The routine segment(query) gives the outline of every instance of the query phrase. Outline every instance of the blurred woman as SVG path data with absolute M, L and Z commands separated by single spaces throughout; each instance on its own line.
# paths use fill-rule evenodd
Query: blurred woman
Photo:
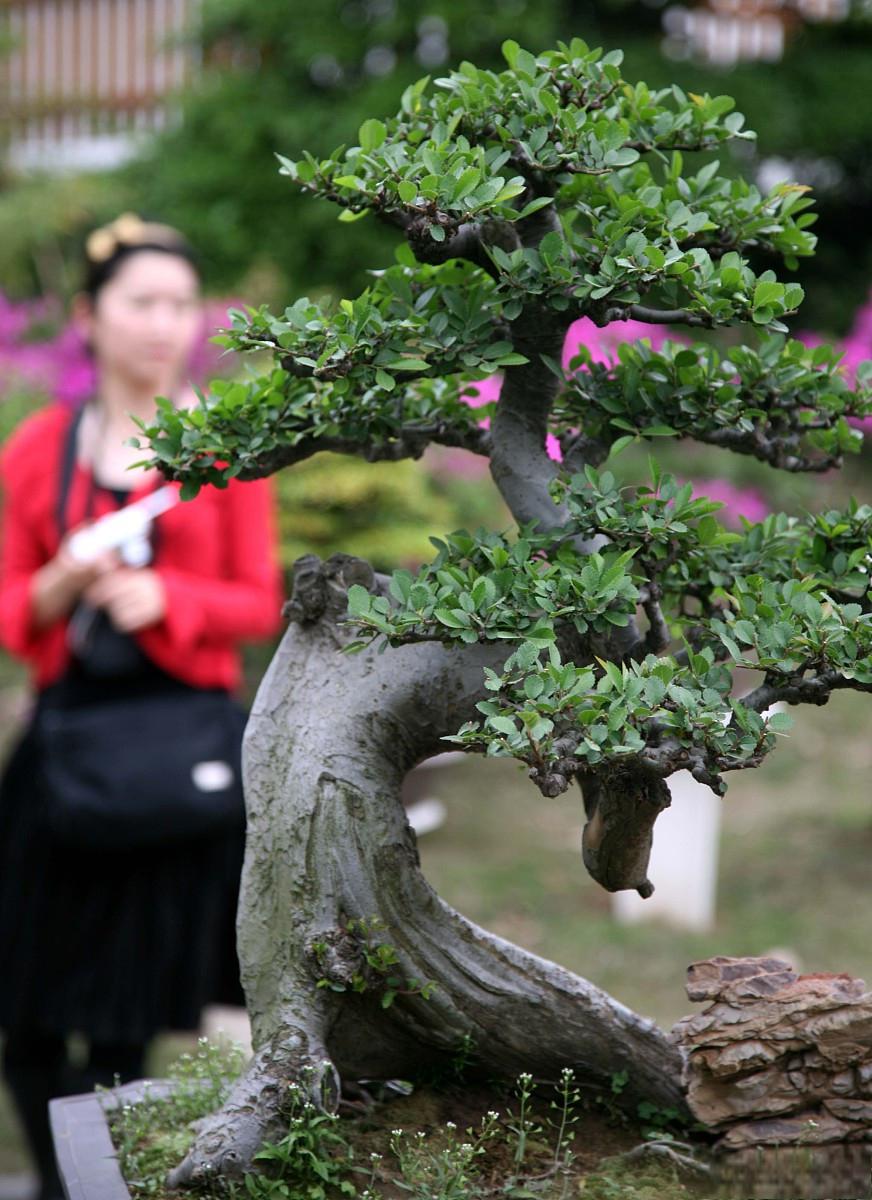
M 26 420 L 6 445 L 0 465 L 5 497 L 0 555 L 0 641 L 31 668 L 36 697 L 32 719 L 10 758 L 0 788 L 0 1026 L 4 1033 L 3 1069 L 40 1172 L 42 1200 L 60 1194 L 45 1111 L 50 1097 L 141 1077 L 146 1046 L 160 1029 L 196 1029 L 204 1003 L 239 1001 L 232 921 L 243 845 L 240 823 L 197 834 L 197 823 L 176 838 L 173 812 L 156 823 L 141 819 L 121 843 L 103 839 L 104 824 L 73 840 L 62 833 L 64 763 L 48 759 L 58 751 L 46 732 L 92 714 L 143 712 L 146 718 L 120 734 L 117 748 L 97 750 L 106 778 L 150 754 L 155 800 L 166 801 L 174 766 L 148 746 L 149 713 L 180 712 L 179 746 L 188 738 L 187 715 L 205 695 L 221 707 L 240 683 L 239 642 L 271 635 L 279 622 L 280 592 L 269 487 L 262 481 L 204 490 L 194 501 L 170 504 L 126 561 L 115 547 L 76 553 L 75 532 L 115 510 L 154 495 L 164 482 L 155 472 L 131 465 L 143 454 L 128 444 L 137 419 L 153 419 L 159 394 L 182 406 L 194 401 L 185 384 L 185 368 L 200 332 L 199 278 L 191 251 L 177 231 L 126 214 L 88 238 L 86 284 L 72 312 L 95 358 L 95 394 L 79 411 L 51 405 Z M 69 1033 L 83 1034 L 87 1058 L 74 1070 L 67 1054 Z M 197 787 L 230 786 L 211 761 Z

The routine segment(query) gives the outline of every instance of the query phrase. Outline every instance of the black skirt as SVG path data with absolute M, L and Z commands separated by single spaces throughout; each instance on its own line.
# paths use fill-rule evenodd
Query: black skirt
M 44 828 L 38 747 L 32 724 L 15 747 L 0 783 L 0 1028 L 32 1028 L 61 1033 L 78 1032 L 100 1042 L 141 1042 L 163 1029 L 196 1030 L 206 1003 L 243 1003 L 235 947 L 235 915 L 244 844 L 243 833 L 124 853 L 71 850 L 52 843 Z M 93 695 L 105 700 L 107 684 L 72 675 L 60 687 L 42 695 L 38 703 L 85 703 Z M 124 685 L 125 690 L 187 687 L 152 668 Z

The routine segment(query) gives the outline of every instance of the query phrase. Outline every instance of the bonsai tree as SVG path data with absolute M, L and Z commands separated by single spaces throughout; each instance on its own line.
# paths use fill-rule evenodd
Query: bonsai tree
M 835 689 L 872 690 L 872 611 L 867 596 L 872 508 L 792 519 L 778 514 L 735 534 L 719 524 L 716 505 L 651 465 L 649 478 L 622 488 L 604 462 L 630 441 L 693 438 L 792 471 L 829 470 L 862 440 L 850 419 L 872 412 L 868 365 L 853 392 L 840 374 L 837 353 L 788 340 L 784 320 L 801 303 L 802 289 L 750 264 L 768 256 L 791 268 L 814 248 L 806 189 L 784 183 L 765 196 L 750 184 L 724 178 L 710 152 L 751 135 L 728 99 L 624 82 L 618 52 L 604 54 L 578 39 L 536 57 L 509 40 L 502 74 L 465 64 L 445 78 L 408 87 L 396 118 L 364 122 L 355 145 L 324 159 L 281 160 L 281 171 L 301 190 L 336 205 L 344 222 L 372 215 L 397 230 L 397 257 L 358 298 L 328 308 L 301 298 L 278 317 L 265 310 L 237 312 L 227 344 L 272 356 L 272 368 L 241 381 L 216 383 L 203 405 L 181 412 L 162 402 L 157 423 L 145 431 L 156 463 L 190 495 L 203 485 L 267 475 L 327 448 L 379 461 L 416 457 L 432 442 L 484 455 L 518 529 L 442 536 L 429 566 L 383 578 L 351 556 L 297 561 L 287 632 L 260 688 L 245 740 L 248 841 L 238 929 L 256 1055 L 223 1110 L 205 1124 L 173 1184 L 245 1170 L 262 1139 L 278 1130 L 286 1081 L 303 1078 L 321 1104 L 335 1102 L 341 1079 L 410 1075 L 463 1053 L 495 1076 L 528 1071 L 551 1078 L 569 1064 L 593 1082 L 627 1071 L 627 1095 L 680 1106 L 679 1054 L 658 1029 L 582 979 L 478 928 L 443 903 L 424 880 L 399 798 L 405 772 L 445 746 L 520 760 L 545 797 L 579 786 L 584 807 L 583 864 L 607 890 L 653 891 L 646 870 L 654 823 L 669 800 L 668 776 L 683 768 L 721 794 L 727 772 L 760 766 L 789 720 L 764 714 L 774 702 L 823 704 Z M 624 345 L 614 364 L 560 363 L 565 330 L 580 315 L 600 324 L 631 319 L 700 331 L 747 323 L 752 341 L 721 351 L 709 342 Z M 461 397 L 472 382 L 502 371 L 499 402 L 474 410 Z M 734 695 L 736 669 L 757 671 L 751 690 Z M 547 434 L 558 438 L 562 461 L 546 453 Z

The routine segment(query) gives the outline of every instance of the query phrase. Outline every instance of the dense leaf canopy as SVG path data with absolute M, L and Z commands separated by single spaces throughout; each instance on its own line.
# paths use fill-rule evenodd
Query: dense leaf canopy
M 717 506 L 653 466 L 646 485 L 623 489 L 602 462 L 631 441 L 690 437 L 793 471 L 826 471 L 861 442 L 851 419 L 872 415 L 872 363 L 861 368 L 852 389 L 833 350 L 787 340 L 783 319 L 800 305 L 803 290 L 769 270 L 756 275 L 747 256 L 763 246 L 790 267 L 815 248 L 806 189 L 781 184 L 768 194 L 719 173 L 718 161 L 685 166 L 732 139 L 753 137 L 729 100 L 624 82 L 618 53 L 603 54 L 577 39 L 539 57 L 506 42 L 507 69 L 497 74 L 465 63 L 448 77 L 409 86 L 393 120 L 367 119 L 355 145 L 322 159 L 282 160 L 281 170 L 298 188 L 336 204 L 344 221 L 373 214 L 403 235 L 396 263 L 377 274 L 363 295 L 330 307 L 302 298 L 277 317 L 265 309 L 236 312 L 225 345 L 272 358 L 269 370 L 218 385 L 191 411 L 162 404 L 158 424 L 145 430 L 156 464 L 193 494 L 200 485 L 267 474 L 325 448 L 387 460 L 419 455 L 431 441 L 486 455 L 520 528 L 509 534 L 457 532 L 436 540 L 437 557 L 416 575 L 399 571 L 382 593 L 351 587 L 348 611 L 361 645 L 432 640 L 465 646 L 504 641 L 508 656 L 501 671 L 488 671 L 480 718 L 455 736 L 461 746 L 522 759 L 545 794 L 561 792 L 580 771 L 669 773 L 685 767 L 720 792 L 723 772 L 758 765 L 789 722 L 765 712 L 774 701 L 823 703 L 837 687 L 872 691 L 871 511 L 857 507 L 798 520 L 776 515 L 735 534 L 718 523 Z M 582 315 L 600 324 L 635 319 L 697 330 L 746 323 L 752 344 L 724 349 L 678 335 L 655 351 L 646 341 L 623 345 L 615 362 L 596 363 L 583 353 L 564 369 L 557 360 L 565 328 Z M 499 371 L 505 376 L 500 401 L 474 410 L 463 399 L 475 382 Z M 735 670 L 756 672 L 758 684 L 737 699 Z M 544 453 L 548 432 L 559 440 L 562 468 Z M 532 521 L 525 494 L 538 496 Z

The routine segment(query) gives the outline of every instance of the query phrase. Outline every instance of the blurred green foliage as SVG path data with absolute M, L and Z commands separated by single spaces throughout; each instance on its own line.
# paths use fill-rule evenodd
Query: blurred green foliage
M 626 74 L 658 87 L 673 82 L 692 92 L 730 93 L 759 135 L 757 147 L 723 168 L 752 177 L 763 159 L 783 159 L 815 187 L 820 251 L 814 261 L 802 263 L 795 278 L 806 288 L 805 327 L 843 334 L 872 282 L 872 115 L 867 101 L 872 22 L 854 19 L 835 26 L 806 25 L 793 34 L 782 62 L 744 65 L 729 72 L 688 61 L 670 61 L 662 55 L 662 6 L 633 0 L 430 0 L 414 7 L 391 0 L 323 0 L 319 6 L 289 5 L 282 0 L 203 0 L 202 27 L 191 34 L 203 51 L 204 70 L 180 103 L 182 119 L 136 162 L 116 175 L 19 182 L 0 174 L 0 278 L 6 291 L 21 294 L 38 290 L 68 293 L 75 285 L 82 232 L 130 206 L 176 224 L 190 236 L 201 253 L 210 289 L 241 288 L 248 298 L 275 301 L 293 294 L 326 290 L 353 296 L 363 285 L 365 269 L 382 261 L 397 238 L 368 219 L 337 234 L 332 206 L 308 203 L 278 171 L 276 152 L 295 158 L 303 147 L 322 155 L 353 139 L 363 117 L 392 112 L 404 87 L 426 71 L 438 77 L 467 57 L 484 67 L 499 66 L 499 43 L 508 36 L 535 49 L 576 34 L 593 44 L 624 47 Z
M 499 46 L 507 31 L 527 41 L 550 37 L 557 18 L 558 0 L 472 0 L 431 0 L 424 6 L 396 4 L 387 0 L 327 0 L 316 6 L 288 5 L 280 0 L 206 0 L 201 37 L 207 67 L 196 87 L 183 101 L 183 122 L 157 142 L 153 150 L 128 173 L 145 207 L 183 226 L 197 242 L 210 281 L 220 288 L 237 283 L 244 272 L 264 268 L 257 281 L 278 293 L 335 289 L 351 295 L 363 285 L 363 269 L 382 260 L 396 239 L 368 222 L 342 230 L 342 238 L 334 237 L 335 214 L 326 206 L 309 204 L 278 171 L 275 153 L 293 156 L 303 147 L 324 155 L 354 136 L 363 116 L 393 110 L 401 90 L 428 69 L 437 74 L 461 58 L 473 58 L 487 66 L 500 64 Z
M 83 239 L 86 231 L 113 218 L 122 210 L 133 206 L 134 197 L 126 180 L 112 173 L 75 175 L 50 178 L 39 176 L 17 179 L 0 171 L 0 291 L 16 297 L 35 295 L 69 297 L 80 285 L 83 260 Z
M 728 73 L 689 62 L 668 61 L 661 52 L 660 10 L 631 0 L 431 0 L 424 6 L 400 5 L 387 0 L 326 0 L 316 8 L 288 6 L 278 0 L 205 0 L 202 39 L 208 69 L 183 103 L 184 121 L 128 174 L 144 207 L 182 225 L 198 242 L 210 281 L 224 288 L 255 268 L 257 284 L 268 292 L 335 290 L 350 296 L 361 287 L 363 269 L 384 259 L 386 243 L 396 239 L 368 220 L 337 233 L 331 206 L 309 204 L 275 171 L 274 152 L 295 157 L 303 147 L 322 155 L 353 139 L 363 117 L 392 112 L 403 88 L 425 71 L 438 76 L 466 57 L 484 67 L 499 66 L 499 45 L 506 36 L 536 48 L 577 33 L 593 44 L 625 47 L 627 75 L 660 86 L 673 82 L 692 91 L 729 92 L 760 136 L 756 158 L 801 159 L 800 170 L 815 179 L 820 222 L 816 229 L 825 251 L 797 274 L 810 297 L 803 316 L 811 326 L 842 333 L 872 280 L 872 234 L 864 217 L 872 202 L 872 118 L 867 101 L 872 32 L 868 23 L 849 22 L 837 27 L 806 26 L 790 44 L 782 63 L 747 65 Z M 755 162 L 743 159 L 733 167 L 752 176 Z
M 301 555 L 315 552 L 323 558 L 340 551 L 367 559 L 379 570 L 389 570 L 402 565 L 418 564 L 432 557 L 433 549 L 429 536 L 434 529 L 493 523 L 510 524 L 495 488 L 488 481 L 478 482 L 438 469 L 438 458 L 431 458 L 434 469 L 426 462 L 368 463 L 358 458 L 321 453 L 278 475 L 282 561 L 287 568 Z

